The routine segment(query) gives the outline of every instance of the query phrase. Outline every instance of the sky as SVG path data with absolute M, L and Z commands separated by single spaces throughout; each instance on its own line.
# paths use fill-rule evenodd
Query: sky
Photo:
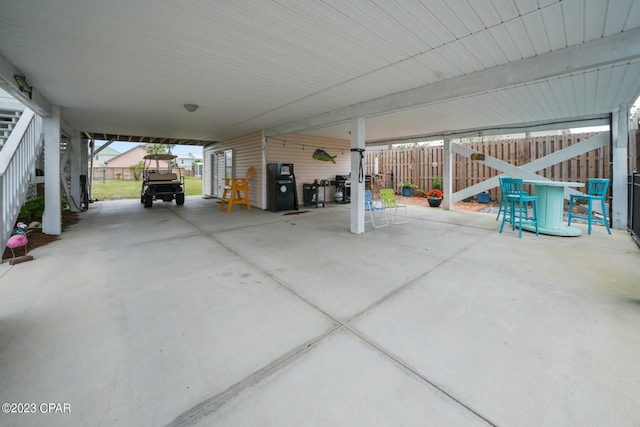
M 172 150 L 172 154 L 177 154 L 175 155 L 192 153 L 195 154 L 201 154 L 203 147 L 199 146 L 194 146 L 176 145 Z M 119 152 L 119 153 L 123 153 L 133 148 L 138 145 L 144 145 L 138 143 L 118 142 L 114 142 L 109 145 L 110 149 L 111 148 Z M 96 148 L 104 144 L 107 141 L 96 140 Z

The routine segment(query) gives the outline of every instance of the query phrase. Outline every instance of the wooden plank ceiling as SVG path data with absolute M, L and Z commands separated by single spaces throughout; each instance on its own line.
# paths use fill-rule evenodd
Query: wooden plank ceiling
M 478 1 L 424 0 L 420 1 L 362 0 L 347 2 L 279 0 L 190 2 L 163 0 L 129 0 L 125 2 L 20 0 L 4 3 L 0 11 L 0 51 L 52 105 L 61 105 L 64 118 L 76 129 L 113 139 L 139 135 L 153 142 L 165 138 L 200 144 L 297 122 L 404 92 L 409 99 L 413 88 L 428 88 L 458 78 L 462 87 L 477 74 L 529 60 L 536 67 L 545 67 L 554 52 L 585 45 L 583 55 L 594 56 L 593 65 L 512 85 L 491 82 L 484 90 L 420 105 L 419 91 L 408 109 L 395 106 L 367 120 L 367 140 L 464 129 L 601 116 L 640 96 L 640 60 L 634 51 L 600 64 L 589 48 L 593 42 L 629 33 L 620 43 L 632 45 L 640 26 L 640 0 L 490 0 Z M 312 132 L 332 137 L 347 138 L 345 124 L 330 125 Z M 198 104 L 199 109 L 191 114 L 182 107 L 186 103 Z

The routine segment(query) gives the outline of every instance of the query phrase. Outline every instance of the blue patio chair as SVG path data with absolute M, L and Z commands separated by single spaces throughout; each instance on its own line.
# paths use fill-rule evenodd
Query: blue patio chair
M 517 222 L 519 231 L 519 238 L 522 238 L 522 225 L 535 225 L 536 235 L 539 235 L 538 226 L 538 217 L 537 196 L 530 195 L 523 190 L 523 180 L 518 178 L 510 178 L 504 177 L 501 181 L 506 199 L 506 203 L 503 215 L 503 218 L 500 229 L 500 233 L 502 233 L 505 222 L 509 222 L 512 226 L 512 230 L 514 230 Z M 530 203 L 533 209 L 528 208 Z
M 372 195 L 370 190 L 365 190 L 365 212 L 369 212 L 370 219 L 369 221 L 365 221 L 365 223 L 371 223 L 374 228 L 378 228 L 383 227 L 388 225 L 388 219 L 385 208 L 380 201 L 373 200 Z M 380 217 L 377 225 L 374 218 L 375 214 L 379 214 L 378 216 Z
M 591 234 L 592 226 L 593 222 L 603 222 L 609 234 L 611 234 L 606 213 L 606 207 L 605 203 L 606 195 L 609 184 L 609 179 L 604 179 L 592 178 L 588 180 L 588 185 L 587 194 L 575 194 L 570 196 L 568 218 L 568 226 L 571 226 L 571 220 L 575 218 L 588 220 L 588 234 Z M 588 200 L 588 211 L 587 215 L 573 214 L 573 206 L 574 200 Z M 603 218 L 595 218 L 593 215 L 593 211 L 592 206 L 593 202 L 600 202 Z

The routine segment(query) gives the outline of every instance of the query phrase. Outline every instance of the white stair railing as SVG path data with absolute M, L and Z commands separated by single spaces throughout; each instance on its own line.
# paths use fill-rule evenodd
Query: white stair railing
M 10 236 L 24 201 L 29 183 L 34 171 L 34 164 L 42 147 L 44 138 L 42 118 L 26 108 L 0 152 L 0 212 L 2 219 L 0 234 L 0 241 L 3 251 Z

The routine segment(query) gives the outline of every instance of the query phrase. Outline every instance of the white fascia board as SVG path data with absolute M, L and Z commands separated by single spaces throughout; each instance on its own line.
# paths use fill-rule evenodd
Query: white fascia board
M 446 138 L 458 138 L 478 136 L 480 132 L 485 136 L 501 135 L 517 133 L 538 132 L 540 131 L 564 129 L 592 126 L 606 126 L 610 124 L 610 120 L 609 115 L 597 115 L 591 116 L 568 118 L 560 120 L 546 121 L 541 121 L 522 123 L 515 123 L 507 125 L 499 125 L 480 128 L 461 129 L 453 131 L 443 132 L 440 131 L 427 134 L 411 135 L 394 138 L 389 138 L 367 141 L 367 146 L 376 145 L 383 145 L 419 142 L 442 140 Z
M 331 111 L 276 127 L 265 129 L 265 135 L 272 136 L 315 129 L 349 121 L 354 117 L 370 117 L 422 106 L 458 98 L 466 97 L 535 81 L 583 71 L 621 62 L 633 60 L 640 57 L 640 27 L 611 36 L 576 45 L 469 74 L 415 88 Z
M 45 117 L 51 116 L 51 105 L 40 93 L 36 88 L 32 88 L 31 99 L 25 94 L 21 92 L 15 79 L 14 75 L 24 75 L 20 71 L 9 62 L 5 57 L 0 54 L 0 86 L 9 94 L 40 116 Z

